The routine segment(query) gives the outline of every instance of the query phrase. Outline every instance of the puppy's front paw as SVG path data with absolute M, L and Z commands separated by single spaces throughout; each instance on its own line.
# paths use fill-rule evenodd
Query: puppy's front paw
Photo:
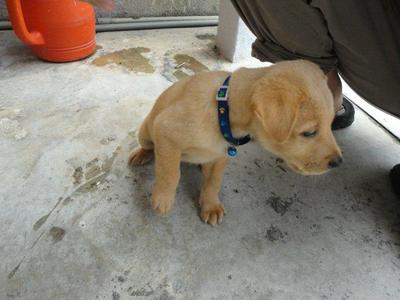
M 155 195 L 153 195 L 151 201 L 152 207 L 159 215 L 164 216 L 170 211 L 173 206 L 174 202 L 174 199 L 170 199 L 167 197 L 160 195 L 161 196 Z
M 222 204 L 218 201 L 219 202 L 203 202 L 201 206 L 201 217 L 204 222 L 209 224 L 213 226 L 221 223 L 225 212 L 224 213 L 224 208 Z

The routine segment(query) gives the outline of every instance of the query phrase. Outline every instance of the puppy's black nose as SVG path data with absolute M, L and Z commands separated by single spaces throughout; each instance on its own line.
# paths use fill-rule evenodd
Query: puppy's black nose
M 340 156 L 337 157 L 337 158 L 330 160 L 328 164 L 329 166 L 329 168 L 335 168 L 339 166 L 343 161 L 342 157 Z

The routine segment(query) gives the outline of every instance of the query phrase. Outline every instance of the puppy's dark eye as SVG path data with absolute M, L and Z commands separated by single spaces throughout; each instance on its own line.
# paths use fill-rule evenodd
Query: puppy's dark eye
M 316 136 L 317 132 L 318 131 L 304 131 L 306 132 L 302 132 L 301 135 L 306 138 L 311 138 Z

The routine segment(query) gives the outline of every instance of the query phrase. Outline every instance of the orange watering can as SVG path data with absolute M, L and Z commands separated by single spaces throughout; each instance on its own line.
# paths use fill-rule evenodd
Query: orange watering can
M 7 0 L 7 6 L 10 20 L 13 28 L 17 36 L 32 49 L 33 53 L 43 60 L 55 62 L 64 62 L 78 60 L 86 57 L 92 54 L 95 50 L 96 45 L 95 38 L 95 16 L 93 6 L 76 0 Z

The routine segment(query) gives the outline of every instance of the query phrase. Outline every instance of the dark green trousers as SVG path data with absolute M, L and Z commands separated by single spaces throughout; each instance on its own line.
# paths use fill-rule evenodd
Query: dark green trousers
M 306 59 L 318 64 L 326 71 L 336 69 L 350 86 L 367 101 L 395 115 L 400 116 L 400 0 L 265 0 L 231 0 L 238 13 L 257 38 L 253 45 L 252 54 L 261 61 L 277 62 L 281 60 Z

